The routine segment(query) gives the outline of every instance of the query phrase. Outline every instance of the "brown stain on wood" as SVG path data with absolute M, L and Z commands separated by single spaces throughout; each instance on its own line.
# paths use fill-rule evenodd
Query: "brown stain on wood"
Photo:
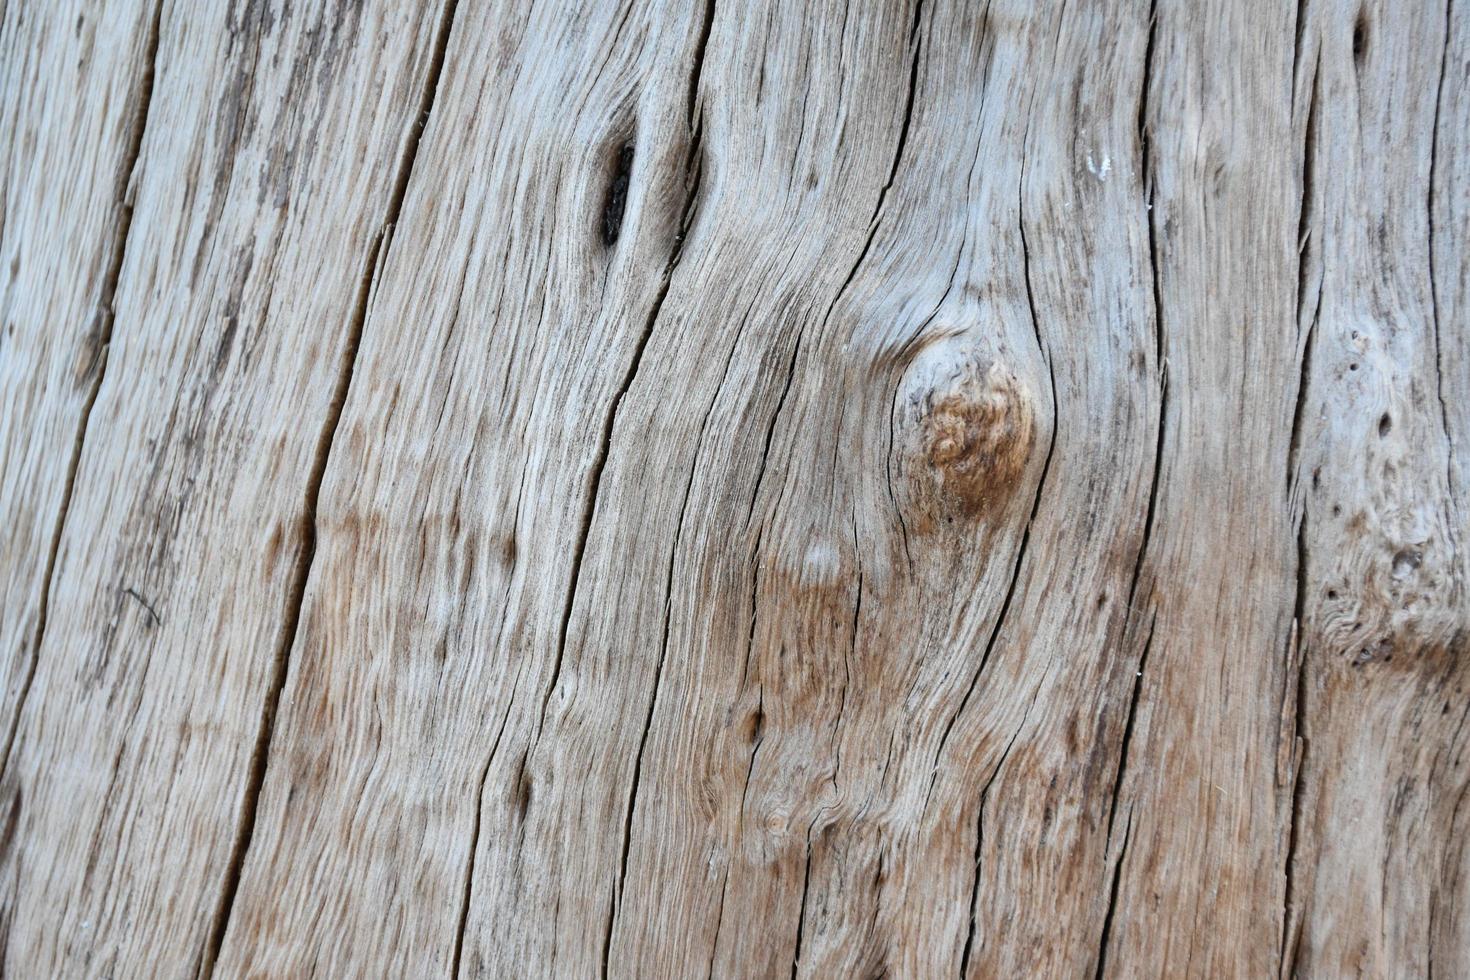
M 899 445 L 907 478 L 908 526 L 920 534 L 966 534 L 963 528 L 990 520 L 1005 511 L 1023 488 L 1025 476 L 1034 464 L 1038 430 L 1034 394 L 1006 364 L 972 355 L 930 370 L 940 377 L 904 398 L 904 427 Z
M 1032 455 L 1035 431 L 1031 399 L 1016 377 L 1000 364 L 992 364 L 982 378 L 928 399 L 923 419 L 925 456 L 942 496 L 960 514 L 971 521 L 1000 508 L 1015 491 Z

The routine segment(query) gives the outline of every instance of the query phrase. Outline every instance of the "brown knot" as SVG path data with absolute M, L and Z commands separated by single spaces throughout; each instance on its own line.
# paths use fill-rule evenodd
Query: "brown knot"
M 1024 383 L 1002 363 L 977 364 L 972 362 L 958 366 L 909 398 L 907 416 L 917 437 L 917 457 L 906 466 L 913 500 L 920 513 L 919 530 L 929 529 L 934 523 L 959 517 L 972 521 L 997 512 L 1012 498 L 1024 475 L 1037 438 L 1034 400 Z

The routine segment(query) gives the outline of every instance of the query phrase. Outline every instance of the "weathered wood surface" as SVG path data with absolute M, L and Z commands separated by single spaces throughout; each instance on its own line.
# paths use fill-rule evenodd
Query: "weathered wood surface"
M 1465 551 L 1470 481 L 1470 12 L 1427 2 L 818 2 L 123 2 L 0 6 L 1 656 L 0 943 L 7 975 L 930 976 L 1470 976 L 1470 562 Z

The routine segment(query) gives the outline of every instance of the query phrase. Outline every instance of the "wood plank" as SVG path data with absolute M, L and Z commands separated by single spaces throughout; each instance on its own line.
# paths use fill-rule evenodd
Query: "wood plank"
M 1291 101 L 1294 11 L 1282 5 L 1161 3 L 1155 8 L 1144 125 L 1158 325 L 1167 396 L 1150 533 L 1137 593 L 1150 610 L 1151 626 L 1118 806 L 1119 862 L 1105 949 L 1108 976 L 1266 976 L 1279 967 L 1295 768 L 1293 606 L 1296 560 L 1288 471 L 1302 343 L 1294 330 L 1300 159 Z
M 102 375 L 113 319 L 113 301 L 123 244 L 132 214 L 132 181 L 150 85 L 156 33 L 156 5 L 149 0 L 108 4 L 102 11 L 80 0 L 61 0 L 43 5 L 14 3 L 0 7 L 0 229 L 0 515 L 0 708 L 0 773 L 14 737 L 21 703 L 31 682 L 46 618 L 47 599 L 60 527 L 70 498 L 80 442 Z
M 585 974 L 598 968 L 613 863 L 620 850 L 610 810 L 600 832 L 567 850 L 565 924 L 553 925 L 558 882 L 535 851 L 574 846 L 555 837 L 497 836 L 508 813 L 480 810 L 478 796 L 513 792 L 539 820 L 549 785 L 535 769 L 524 792 L 505 785 L 540 718 L 560 662 L 572 663 L 581 628 L 568 623 L 603 469 L 609 428 L 637 365 L 659 355 L 649 332 L 669 282 L 702 158 L 691 138 L 691 79 L 700 55 L 705 11 L 689 4 L 490 4 L 460 8 L 449 47 L 437 113 L 426 131 L 415 181 L 365 327 L 358 365 L 323 487 L 319 543 L 260 804 L 260 817 L 220 964 L 223 972 L 439 974 L 495 956 L 494 970 Z M 507 855 L 525 840 L 527 874 L 479 883 L 479 898 L 523 884 L 528 893 L 487 952 L 458 945 L 471 899 L 477 839 Z M 598 732 L 622 771 L 632 771 L 635 732 L 613 733 L 609 717 Z M 662 622 L 662 606 L 625 641 L 651 656 Z M 662 566 L 655 577 L 629 567 L 619 577 L 632 589 L 666 579 Z M 718 186 L 717 160 L 703 157 L 705 187 Z M 701 240 L 696 213 L 685 246 Z M 566 772 L 569 794 L 586 777 Z M 649 496 L 670 489 L 660 477 Z
M 6 972 L 28 976 L 209 972 L 252 814 L 260 758 L 312 541 L 313 498 L 371 272 L 402 190 L 442 26 L 435 10 L 289 9 L 282 4 L 165 4 L 159 29 L 158 58 L 117 292 L 109 362 L 88 425 L 50 592 L 46 633 L 5 776 L 5 809 L 18 842 L 2 859 Z
M 1157 390 L 1146 385 L 1154 343 L 1147 313 L 1144 201 L 1125 161 L 1132 143 L 1137 84 L 1087 123 L 1093 143 L 1077 140 L 1073 114 L 1089 110 L 1037 83 L 1064 45 L 1087 45 L 1094 20 L 998 2 L 982 14 L 964 5 L 926 4 L 914 28 L 912 120 L 895 148 L 896 169 L 848 288 L 819 298 L 815 317 L 803 324 L 781 400 L 741 405 L 742 384 L 710 415 L 682 532 L 694 571 L 674 578 L 695 594 L 688 626 L 675 617 L 648 743 L 631 844 L 609 960 L 630 974 L 667 973 L 708 956 L 716 973 L 839 975 L 1005 973 L 1008 961 L 1057 972 L 1095 957 L 1107 879 L 1102 860 L 1083 872 L 1058 847 L 1057 865 L 1077 876 L 1077 888 L 1060 890 L 1005 827 L 1029 809 L 1038 817 L 1058 799 L 1044 760 L 1078 723 L 1093 727 L 1098 671 L 1113 655 L 1144 520 Z M 1110 226 L 1109 257 L 1135 271 L 1103 279 L 1097 292 L 1070 276 L 1057 280 L 1059 252 L 1097 248 L 1069 211 L 1126 208 L 1134 218 Z M 1104 490 L 1079 478 L 1115 451 L 1134 476 Z M 1048 638 L 1075 641 L 1077 690 L 1056 675 Z M 1030 900 L 1084 904 L 1058 931 L 1054 911 L 1029 918 L 1015 906 Z M 1145 36 L 1139 9 L 1112 56 L 1134 55 L 1137 79 Z M 1069 356 L 1068 333 L 1101 331 L 1109 342 L 1087 346 L 1091 359 Z M 740 526 L 754 510 L 754 541 L 731 554 L 724 528 Z M 1097 747 L 1096 779 L 1123 733 L 1122 714 Z M 990 886 L 1020 874 L 1036 874 L 1037 891 Z M 1117 421 L 1095 435 L 1066 422 L 1096 416 Z M 1050 556 L 1073 546 L 1087 557 L 1064 570 Z M 1104 517 L 1090 527 L 1074 518 L 1085 499 Z M 1077 831 L 1101 855 L 1101 820 Z M 1006 760 L 1028 766 L 1020 779 L 997 779 Z M 1025 939 L 1031 929 L 1051 934 L 1045 954 Z M 1132 674 L 1108 668 L 1120 700 Z M 1056 129 L 1031 128 L 1038 104 Z M 1089 596 L 1077 621 L 1074 589 Z M 1106 792 L 1089 800 L 1106 816 Z
M 1466 484 L 1462 446 L 1470 416 L 1470 380 L 1465 363 L 1465 128 L 1445 129 L 1465 116 L 1466 16 L 1427 5 L 1313 3 L 1299 58 L 1297 99 L 1308 120 L 1308 206 L 1302 220 L 1303 266 L 1300 320 L 1308 345 L 1296 490 L 1302 499 L 1303 733 L 1306 747 L 1292 886 L 1295 907 L 1294 966 L 1307 974 L 1456 976 L 1470 968 L 1470 878 L 1466 874 L 1466 798 L 1470 785 L 1467 635 Z

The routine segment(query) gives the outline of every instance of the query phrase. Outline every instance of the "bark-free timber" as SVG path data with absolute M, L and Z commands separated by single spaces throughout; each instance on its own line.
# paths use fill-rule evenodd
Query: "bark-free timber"
M 0 949 L 13 976 L 1308 976 L 1470 975 L 1470 562 L 1465 551 L 1470 487 L 1470 14 L 1433 3 L 922 2 L 226 2 L 32 3 L 0 5 L 0 502 L 0 736 Z

